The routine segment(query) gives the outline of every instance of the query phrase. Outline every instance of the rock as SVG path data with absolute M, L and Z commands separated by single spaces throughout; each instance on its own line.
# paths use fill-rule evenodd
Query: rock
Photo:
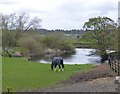
M 28 57 L 28 61 L 32 61 L 32 58 L 30 57 Z
M 45 54 L 54 54 L 55 52 L 55 50 L 51 49 L 46 49 L 45 52 Z
M 17 57 L 22 57 L 23 55 L 23 53 L 19 52 L 14 52 L 16 53 L 12 54 L 12 56 Z

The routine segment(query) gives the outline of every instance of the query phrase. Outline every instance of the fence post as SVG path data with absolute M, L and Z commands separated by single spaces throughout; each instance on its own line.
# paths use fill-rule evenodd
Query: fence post
M 120 77 L 120 60 L 118 60 L 118 74 Z
M 117 71 L 117 62 L 118 61 L 114 60 L 115 70 L 116 73 Z

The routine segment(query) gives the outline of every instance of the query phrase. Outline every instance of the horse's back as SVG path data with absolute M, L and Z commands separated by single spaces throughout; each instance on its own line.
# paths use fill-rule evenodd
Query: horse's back
M 52 61 L 52 63 L 56 64 L 60 64 L 61 63 L 61 59 L 62 60 L 64 59 L 61 57 L 54 57 Z

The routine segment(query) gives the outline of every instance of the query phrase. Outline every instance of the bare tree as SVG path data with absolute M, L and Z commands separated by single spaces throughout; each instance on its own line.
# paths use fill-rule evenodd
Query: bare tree
M 40 19 L 37 17 L 35 17 L 31 19 L 30 18 L 27 14 L 23 13 L 17 17 L 16 30 L 17 28 L 18 32 L 16 35 L 16 39 L 17 39 L 22 36 L 25 32 L 30 31 L 28 30 L 32 28 L 33 29 L 39 29 L 40 27 L 40 25 L 41 19 Z
M 17 32 L 15 38 L 18 39 L 27 31 L 29 31 L 29 29 L 35 29 L 33 30 L 41 28 L 40 27 L 41 19 L 37 18 L 39 17 L 34 17 L 30 19 L 30 15 L 29 17 L 26 13 L 22 13 L 19 15 L 15 14 L 17 13 L 13 13 L 9 15 L 6 15 L 0 14 L 0 19 L 1 17 L 0 22 L 1 24 L 0 29 L 1 27 L 2 31 L 11 30 L 16 30 Z

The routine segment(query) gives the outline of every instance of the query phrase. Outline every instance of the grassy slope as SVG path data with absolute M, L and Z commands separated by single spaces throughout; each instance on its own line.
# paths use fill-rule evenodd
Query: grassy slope
M 54 85 L 62 80 L 67 79 L 68 77 L 74 73 L 82 71 L 84 71 L 88 70 L 92 68 L 92 65 L 65 65 L 65 71 L 63 72 L 56 72 L 50 71 L 50 64 L 42 64 L 34 62 L 28 62 L 26 59 L 22 58 L 12 58 L 4 57 L 3 59 L 2 57 L 2 61 L 3 71 L 2 69 L 3 75 L 2 74 L 3 78 L 3 91 L 6 91 L 7 89 L 7 87 L 9 87 L 16 91 L 28 89 L 34 89 L 41 88 Z

